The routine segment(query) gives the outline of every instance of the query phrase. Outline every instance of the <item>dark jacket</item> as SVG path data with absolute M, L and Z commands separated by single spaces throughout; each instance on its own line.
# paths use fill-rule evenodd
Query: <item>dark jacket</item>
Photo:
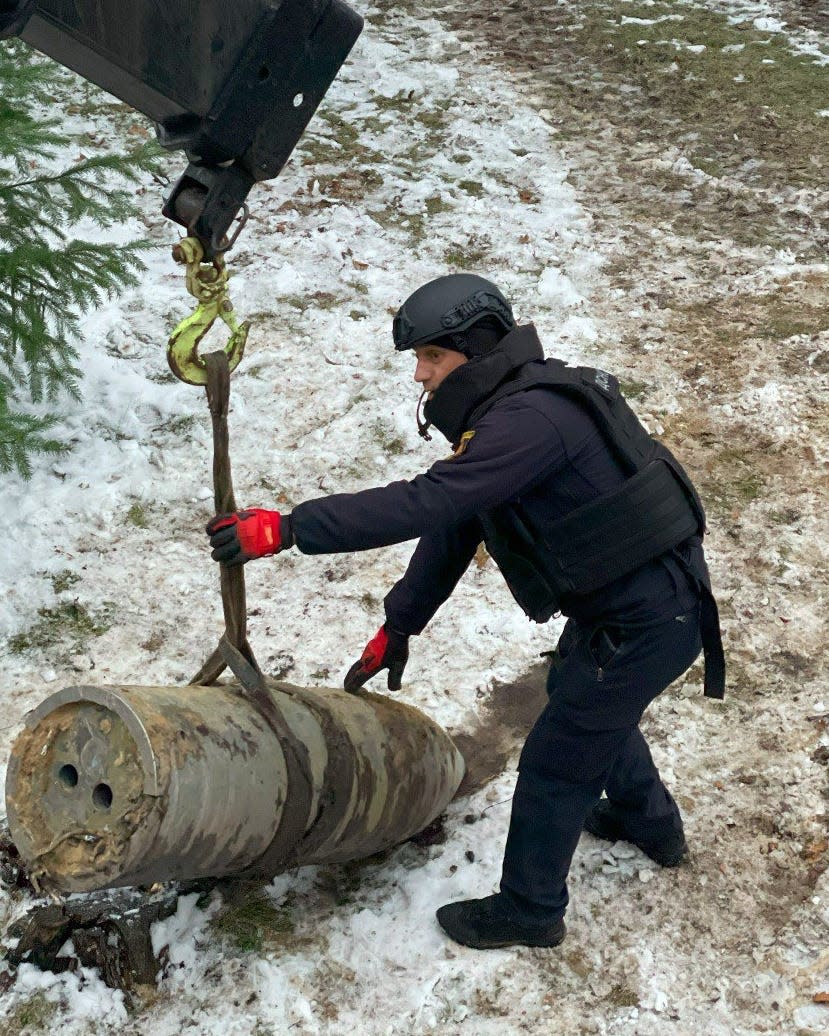
M 301 503 L 290 516 L 295 544 L 305 553 L 349 552 L 379 547 L 418 537 L 419 542 L 404 577 L 392 588 L 385 601 L 388 625 L 405 634 L 419 633 L 451 593 L 483 538 L 480 516 L 520 498 L 522 509 L 534 527 L 543 528 L 621 485 L 626 476 L 589 414 L 576 402 L 546 388 L 532 388 L 499 400 L 470 429 L 475 435 L 464 440 L 463 449 L 415 478 L 352 494 L 337 494 Z M 608 620 L 619 626 L 656 622 L 694 606 L 698 593 L 677 558 L 667 555 L 587 596 L 568 600 L 565 613 L 585 622 Z M 447 434 L 454 440 L 466 417 L 463 407 L 480 401 L 487 360 L 492 368 L 498 358 L 489 356 L 482 365 L 472 361 L 451 373 L 435 395 L 433 404 L 451 398 L 454 419 Z M 544 356 L 532 325 L 512 330 L 499 349 L 519 365 L 540 361 Z M 682 545 L 687 561 L 704 579 L 705 565 L 698 538 Z

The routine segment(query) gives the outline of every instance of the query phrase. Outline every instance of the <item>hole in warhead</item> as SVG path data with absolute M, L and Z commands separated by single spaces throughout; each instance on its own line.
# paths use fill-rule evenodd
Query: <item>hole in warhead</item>
M 94 804 L 99 808 L 104 809 L 108 809 L 112 806 L 113 796 L 111 787 L 105 783 L 101 783 L 96 786 L 93 791 L 92 796 Z
M 76 767 L 70 764 L 65 764 L 58 770 L 58 777 L 63 786 L 67 788 L 73 788 L 77 786 L 79 780 L 79 776 Z

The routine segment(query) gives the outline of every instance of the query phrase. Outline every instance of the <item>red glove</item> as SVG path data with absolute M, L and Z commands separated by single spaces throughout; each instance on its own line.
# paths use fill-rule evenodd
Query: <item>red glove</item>
M 408 636 L 396 632 L 384 624 L 373 638 L 366 646 L 360 659 L 351 666 L 344 680 L 344 689 L 352 693 L 364 685 L 370 678 L 382 669 L 389 669 L 387 684 L 389 689 L 395 691 L 401 689 L 401 678 L 408 659 Z
M 243 564 L 252 559 L 274 554 L 292 545 L 289 519 L 276 511 L 254 508 L 234 513 L 218 515 L 212 518 L 205 528 L 210 539 L 213 559 L 228 565 Z

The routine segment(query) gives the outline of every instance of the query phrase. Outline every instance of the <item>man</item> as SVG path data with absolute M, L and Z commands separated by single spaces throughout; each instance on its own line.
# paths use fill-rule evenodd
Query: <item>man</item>
M 513 596 L 532 620 L 543 622 L 559 611 L 569 617 L 554 654 L 548 682 L 549 702 L 530 733 L 521 754 L 499 893 L 447 905 L 436 912 L 439 923 L 454 940 L 477 949 L 511 945 L 554 946 L 564 939 L 568 868 L 582 829 L 609 840 L 628 839 L 663 866 L 677 866 L 687 851 L 679 809 L 659 776 L 637 723 L 649 702 L 692 664 L 705 642 L 707 695 L 722 697 L 724 670 L 718 623 L 701 544 L 705 514 L 689 479 L 671 453 L 647 434 L 621 396 L 616 380 L 605 372 L 545 359 L 534 325 L 516 326 L 509 304 L 495 284 L 475 275 L 456 273 L 427 283 L 406 300 L 393 321 L 396 349 L 415 351 L 415 378 L 427 399 L 418 426 L 424 436 L 432 424 L 453 444 L 454 454 L 410 481 L 307 501 L 287 515 L 258 509 L 214 517 L 208 525 L 215 560 L 234 565 L 294 546 L 308 554 L 362 550 L 420 538 L 405 574 L 385 598 L 386 621 L 345 677 L 345 689 L 355 691 L 380 670 L 388 669 L 388 689 L 400 689 L 410 636 L 419 634 L 451 593 L 482 541 L 502 571 Z

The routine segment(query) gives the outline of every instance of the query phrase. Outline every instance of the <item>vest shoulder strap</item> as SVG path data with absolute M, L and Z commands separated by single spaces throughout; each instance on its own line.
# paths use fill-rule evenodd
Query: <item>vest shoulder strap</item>
M 538 386 L 558 391 L 583 405 L 592 416 L 605 440 L 629 475 L 634 473 L 656 456 L 658 444 L 653 440 L 624 399 L 617 379 L 610 373 L 600 369 L 585 367 L 571 367 L 559 359 L 548 359 L 542 363 L 525 364 L 516 375 L 503 384 L 473 411 L 468 424 L 473 425 L 501 399 Z

